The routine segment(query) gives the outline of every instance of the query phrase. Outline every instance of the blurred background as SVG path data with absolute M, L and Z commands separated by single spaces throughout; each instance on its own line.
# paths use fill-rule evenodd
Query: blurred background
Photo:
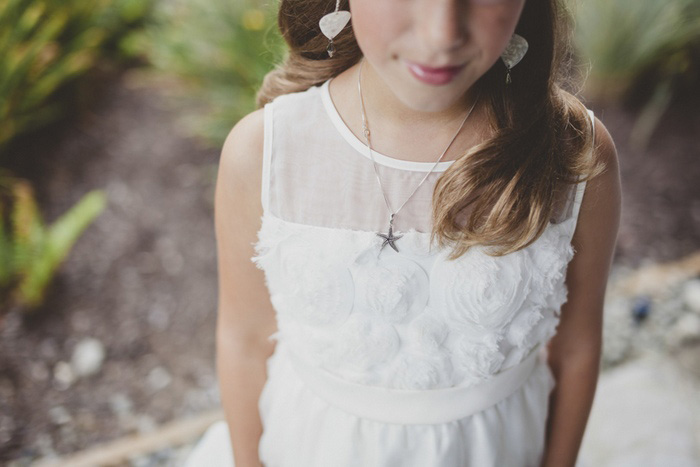
M 266 72 L 283 59 L 285 50 L 276 28 L 275 0 L 3 0 L 0 4 L 0 465 L 62 465 L 178 466 L 209 423 L 222 417 L 214 365 L 217 279 L 213 213 L 213 195 L 218 159 L 225 136 L 237 120 L 254 109 L 254 94 Z M 582 466 L 700 466 L 700 112 L 700 0 L 589 0 L 570 3 L 575 20 L 577 71 L 586 82 L 579 95 L 608 128 L 618 146 L 623 182 L 623 218 L 605 306 L 604 354 L 597 393 L 581 455 Z

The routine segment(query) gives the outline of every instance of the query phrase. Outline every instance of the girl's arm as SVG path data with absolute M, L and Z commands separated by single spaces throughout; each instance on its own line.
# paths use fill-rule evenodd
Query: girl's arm
M 557 383 L 550 397 L 547 430 L 547 443 L 542 467 L 574 467 L 578 454 L 596 389 L 602 351 L 602 330 L 604 297 L 619 227 L 621 207 L 621 187 L 617 154 L 612 138 L 601 122 L 596 118 L 596 156 L 605 162 L 607 169 L 604 173 L 587 182 L 574 236 L 572 242 L 576 253 L 569 265 L 567 273 L 568 299 L 562 308 L 561 318 L 557 333 L 548 344 L 548 362 L 556 379 Z
M 266 360 L 273 353 L 275 343 L 266 340 L 276 329 L 275 315 L 264 280 L 264 275 L 251 260 L 262 214 L 261 197 L 262 150 L 263 144 L 263 109 L 258 109 L 240 120 L 230 132 L 222 149 L 215 193 L 215 217 L 219 284 L 216 338 L 217 370 L 222 404 L 229 429 L 235 465 L 239 467 L 261 466 L 258 449 L 262 426 L 258 410 L 258 400 L 266 380 Z

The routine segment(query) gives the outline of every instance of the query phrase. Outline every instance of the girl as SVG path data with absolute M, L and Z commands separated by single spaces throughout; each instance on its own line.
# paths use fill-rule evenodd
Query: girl
M 601 350 L 602 305 L 619 222 L 621 198 L 616 150 L 606 129 L 560 81 L 567 58 L 567 18 L 560 0 L 281 0 L 278 25 L 290 49 L 285 62 L 267 75 L 258 96 L 260 107 L 236 124 L 223 146 L 216 193 L 216 220 L 220 282 L 217 334 L 217 365 L 225 420 L 212 425 L 188 459 L 188 466 L 334 466 L 574 467 L 596 386 Z

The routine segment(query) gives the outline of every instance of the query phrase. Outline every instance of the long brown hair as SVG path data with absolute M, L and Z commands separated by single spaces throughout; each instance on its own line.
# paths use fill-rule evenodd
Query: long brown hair
M 572 85 L 571 17 L 561 0 L 527 0 L 515 31 L 528 40 L 529 50 L 521 62 L 511 70 L 512 82 L 506 86 L 504 64 L 499 60 L 474 85 L 486 102 L 487 115 L 494 136 L 470 149 L 446 170 L 437 180 L 432 197 L 433 228 L 430 243 L 437 239 L 438 246 L 452 245 L 451 259 L 456 259 L 474 245 L 489 247 L 488 254 L 501 256 L 529 246 L 544 232 L 566 188 L 578 181 L 595 177 L 605 169 L 603 162 L 587 157 L 593 146 L 591 122 L 585 107 L 575 95 L 564 88 Z M 278 27 L 290 49 L 284 61 L 266 75 L 256 97 L 259 108 L 279 95 L 305 90 L 339 74 L 359 61 L 363 55 L 349 26 L 333 39 L 337 50 L 331 60 L 326 51 L 328 39 L 319 32 L 318 21 L 324 14 L 334 10 L 335 5 L 323 0 L 280 0 Z M 341 9 L 349 9 L 347 0 L 341 0 Z M 462 215 L 471 206 L 470 215 Z

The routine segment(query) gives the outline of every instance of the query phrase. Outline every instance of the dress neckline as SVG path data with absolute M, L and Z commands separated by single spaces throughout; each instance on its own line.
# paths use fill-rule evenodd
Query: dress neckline
M 320 87 L 321 96 L 325 110 L 334 126 L 345 140 L 367 160 L 371 161 L 370 157 L 368 153 L 369 149 L 367 145 L 360 140 L 349 128 L 340 115 L 332 100 L 329 89 L 329 83 L 332 78 L 328 78 Z M 436 162 L 420 162 L 394 158 L 378 152 L 372 149 L 375 161 L 379 164 L 393 168 L 403 170 L 422 172 L 429 172 Z M 434 172 L 443 172 L 456 161 L 455 160 L 439 161 L 435 167 Z

